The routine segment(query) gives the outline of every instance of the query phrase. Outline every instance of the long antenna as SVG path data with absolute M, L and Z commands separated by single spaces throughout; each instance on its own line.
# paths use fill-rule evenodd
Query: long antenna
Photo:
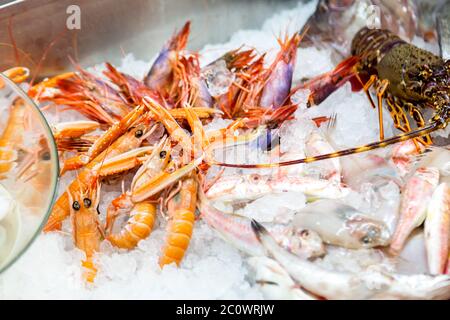
M 411 132 L 401 134 L 384 140 L 353 148 L 343 150 L 332 153 L 316 156 L 308 157 L 300 159 L 286 161 L 274 163 L 250 164 L 234 164 L 218 162 L 210 159 L 205 159 L 209 164 L 227 167 L 240 168 L 269 168 L 294 165 L 304 163 L 308 163 L 355 154 L 360 153 L 379 148 L 383 148 L 390 145 L 425 135 L 445 127 L 446 123 L 445 121 L 434 121 L 429 125 Z

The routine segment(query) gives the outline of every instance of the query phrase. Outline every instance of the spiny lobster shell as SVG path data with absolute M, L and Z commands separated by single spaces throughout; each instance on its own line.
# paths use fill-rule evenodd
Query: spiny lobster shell
M 448 87 L 442 86 L 442 82 L 450 78 L 450 73 L 446 69 L 444 60 L 430 52 L 408 43 L 388 30 L 363 28 L 355 36 L 352 43 L 352 54 L 361 57 L 360 72 L 370 75 L 375 73 L 381 79 L 386 79 L 390 81 L 389 89 L 390 93 L 397 97 L 410 102 L 427 102 L 433 107 L 437 107 L 434 102 L 438 93 L 442 91 L 448 91 Z

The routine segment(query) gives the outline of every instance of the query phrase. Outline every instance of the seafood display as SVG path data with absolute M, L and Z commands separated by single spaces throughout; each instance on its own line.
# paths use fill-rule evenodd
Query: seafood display
M 206 277 L 196 285 L 210 288 L 217 299 L 226 296 L 226 290 L 247 290 L 251 298 L 312 300 L 319 299 L 450 299 L 450 145 L 435 145 L 436 136 L 449 140 L 447 127 L 450 117 L 450 62 L 411 41 L 428 34 L 418 18 L 416 1 L 401 1 L 396 5 L 389 1 L 321 1 L 302 5 L 279 16 L 279 34 L 267 31 L 264 40 L 273 40 L 270 48 L 236 40 L 224 45 L 199 51 L 188 49 L 192 21 L 188 21 L 171 35 L 151 63 L 134 60 L 133 56 L 127 56 L 139 69 L 107 63 L 87 68 L 72 60 L 74 70 L 27 86 L 28 95 L 39 105 L 50 124 L 58 150 L 61 168 L 59 193 L 39 241 L 51 243 L 67 255 L 60 265 L 69 264 L 70 292 L 86 294 L 93 298 L 111 294 L 110 285 L 148 286 L 150 296 L 174 290 L 154 284 L 170 275 L 178 280 L 171 287 L 187 286 L 183 276 Z M 25 117 L 19 100 L 11 103 L 11 117 L 0 138 L 0 179 L 12 170 L 27 172 L 16 163 L 22 152 L 14 149 L 25 140 L 14 126 L 24 126 Z M 306 55 L 325 55 L 331 64 L 337 51 L 341 60 L 330 69 L 326 66 L 302 76 L 309 65 L 304 62 Z M 413 243 L 426 253 L 422 268 L 400 268 Z M 382 18 L 375 26 L 353 16 L 376 5 L 380 9 Z M 28 76 L 23 67 L 8 71 L 10 79 L 25 83 Z M 239 279 L 228 280 L 223 268 L 241 271 Z M 223 290 L 213 282 L 221 275 L 229 287 Z M 286 27 L 293 13 L 298 20 L 293 31 Z M 206 276 L 211 260 L 217 264 L 217 270 Z M 14 280 L 13 272 L 5 276 L 5 284 Z M 44 148 L 33 153 L 45 158 Z

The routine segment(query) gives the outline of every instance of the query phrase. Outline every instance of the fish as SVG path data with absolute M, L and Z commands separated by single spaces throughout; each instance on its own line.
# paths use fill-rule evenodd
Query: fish
M 413 161 L 415 163 L 411 164 L 416 167 L 433 167 L 438 169 L 440 175 L 446 177 L 450 176 L 450 149 L 446 147 L 429 146 L 424 153 L 417 155 Z
M 396 166 L 393 165 L 383 157 L 375 154 L 367 153 L 348 157 L 345 157 L 341 159 L 343 182 L 353 190 L 359 191 L 364 184 L 371 183 L 377 185 L 392 181 L 399 184 L 401 176 L 396 170 Z
M 371 24 L 379 28 L 387 29 L 396 33 L 402 35 L 411 40 L 417 32 L 417 6 L 415 2 L 410 0 L 402 0 L 398 1 L 386 0 L 319 0 L 315 11 L 309 18 L 299 33 L 302 34 L 306 32 L 304 39 L 300 43 L 300 47 L 304 48 L 313 46 L 318 47 L 327 47 L 333 49 L 336 54 L 341 57 L 348 56 L 351 41 L 356 32 L 362 28 Z
M 332 147 L 331 143 L 327 141 L 326 137 L 316 130 L 313 130 L 307 139 L 305 151 L 310 156 L 314 156 L 336 152 L 336 150 Z M 326 160 L 320 163 L 320 171 L 323 178 L 334 182 L 338 184 L 341 183 L 341 179 L 342 171 L 340 160 L 339 158 L 332 159 Z M 314 162 L 308 166 L 308 170 L 314 167 Z
M 448 261 L 449 255 L 450 225 L 450 184 L 443 182 L 437 187 L 432 196 L 428 205 L 427 210 L 424 230 L 425 234 L 425 240 L 427 255 L 428 266 L 430 274 L 436 275 L 445 273 L 446 267 Z
M 315 263 L 296 256 L 279 246 L 264 227 L 253 219 L 251 226 L 257 238 L 266 250 L 267 255 L 274 258 L 302 288 L 318 296 L 328 299 L 352 300 L 358 299 L 450 299 L 450 275 L 431 276 L 422 274 L 412 275 L 404 275 L 387 272 L 376 266 L 370 267 L 363 271 L 354 273 L 329 270 L 322 267 Z
M 259 286 L 263 294 L 265 299 L 276 300 L 316 300 L 315 297 L 305 292 L 301 287 L 297 285 L 283 267 L 276 261 L 267 257 L 261 256 L 263 257 L 252 257 L 247 260 L 249 266 L 253 269 L 255 281 Z
M 253 200 L 270 193 L 279 193 L 287 191 L 300 192 L 304 194 L 309 198 L 329 198 L 334 199 L 344 197 L 349 194 L 350 189 L 342 184 L 324 179 L 318 179 L 306 176 L 282 175 L 269 175 L 251 174 L 237 175 L 222 176 L 211 186 L 206 195 L 209 199 L 226 202 Z
M 235 214 L 223 212 L 214 207 L 210 201 L 204 195 L 202 191 L 199 194 L 200 205 L 199 203 L 200 216 L 206 223 L 223 237 L 228 242 L 240 250 L 252 256 L 264 256 L 264 250 L 259 243 L 251 229 L 251 219 Z M 285 224 L 277 224 L 267 223 L 266 226 L 270 232 L 282 246 L 297 255 L 307 258 L 313 258 L 325 255 L 325 248 L 321 239 L 315 232 L 309 230 L 294 228 Z
M 417 35 L 424 38 L 425 42 L 432 43 L 440 42 L 439 38 L 440 38 L 443 33 L 445 27 L 446 19 L 447 12 L 449 3 L 448 0 L 414 0 L 417 10 L 416 9 L 417 17 Z
M 429 202 L 433 193 L 439 182 L 439 169 L 432 167 L 427 168 L 419 168 L 414 173 L 407 181 L 403 191 L 400 207 L 400 217 L 393 235 L 389 251 L 393 255 L 398 255 L 401 251 L 408 237 L 412 231 L 423 223 L 426 217 L 427 205 Z
M 381 246 L 385 246 L 389 244 L 391 235 L 387 226 L 384 222 L 376 220 L 360 212 L 354 208 L 338 200 L 323 199 L 316 201 L 297 212 L 294 217 L 293 221 L 293 225 L 299 228 L 303 228 L 317 232 L 324 242 L 328 244 L 339 246 L 351 249 L 371 248 Z
M 404 177 L 412 170 L 414 170 L 414 163 L 417 162 L 417 158 L 425 151 L 422 145 L 413 140 L 409 140 L 397 144 L 393 146 L 391 154 L 390 161 L 393 164 L 400 176 Z M 427 166 L 425 163 L 417 167 L 423 167 Z

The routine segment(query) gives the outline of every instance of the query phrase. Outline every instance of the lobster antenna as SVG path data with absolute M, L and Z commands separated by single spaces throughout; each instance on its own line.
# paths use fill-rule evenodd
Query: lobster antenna
M 435 121 L 430 124 L 422 128 L 406 133 L 401 134 L 384 140 L 353 148 L 343 150 L 332 153 L 316 156 L 308 157 L 300 159 L 272 163 L 252 164 L 232 164 L 219 162 L 209 159 L 205 159 L 210 165 L 214 165 L 237 168 L 269 168 L 294 165 L 304 163 L 308 163 L 355 154 L 364 152 L 379 148 L 383 148 L 390 145 L 422 136 L 430 133 L 445 127 L 446 122 L 439 121 Z

